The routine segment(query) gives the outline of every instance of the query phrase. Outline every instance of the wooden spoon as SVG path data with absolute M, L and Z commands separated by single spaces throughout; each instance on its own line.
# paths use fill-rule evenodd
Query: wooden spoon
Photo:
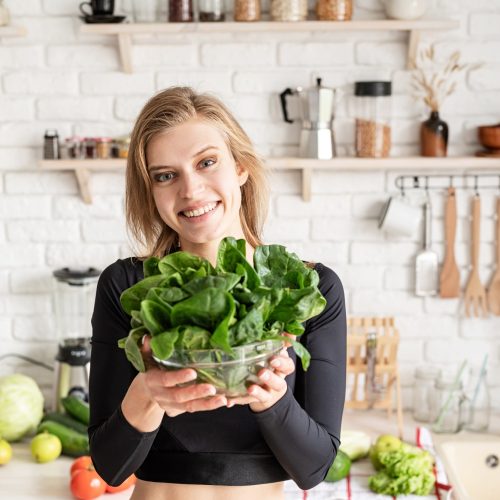
M 440 298 L 452 298 L 459 297 L 460 293 L 460 276 L 458 267 L 456 263 L 454 250 L 456 230 L 456 205 L 455 188 L 449 186 L 445 209 L 445 257 L 440 276 Z
M 500 316 L 500 197 L 497 197 L 497 218 L 496 241 L 496 270 L 491 280 L 487 293 L 487 298 L 490 311 L 495 315 Z

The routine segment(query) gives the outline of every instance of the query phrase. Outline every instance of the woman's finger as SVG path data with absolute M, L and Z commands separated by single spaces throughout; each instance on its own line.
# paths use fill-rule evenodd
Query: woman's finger
M 259 378 L 266 387 L 274 391 L 281 392 L 286 388 L 286 383 L 282 377 L 276 374 L 270 370 L 265 369 L 258 373 Z
M 215 395 L 217 396 L 210 397 L 203 399 L 196 399 L 189 401 L 185 404 L 185 410 L 190 413 L 200 411 L 204 411 L 213 410 L 227 405 L 227 398 L 223 395 Z

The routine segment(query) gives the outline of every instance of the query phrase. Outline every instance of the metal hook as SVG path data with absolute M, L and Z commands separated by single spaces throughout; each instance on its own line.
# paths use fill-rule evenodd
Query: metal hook
M 413 179 L 413 187 L 416 189 L 420 188 L 419 181 L 419 176 L 414 176 Z
M 449 187 L 452 188 L 453 186 L 453 175 L 450 175 L 449 178 Z M 499 186 L 500 188 L 500 185 Z
M 474 177 L 474 187 L 475 195 L 478 196 L 479 196 L 478 189 L 478 177 L 476 174 Z

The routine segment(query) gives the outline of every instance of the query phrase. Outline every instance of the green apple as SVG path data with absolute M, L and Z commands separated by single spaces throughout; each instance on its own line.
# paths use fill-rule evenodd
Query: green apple
M 31 445 L 30 446 L 32 455 L 38 463 L 44 463 L 52 461 L 60 456 L 62 449 L 62 445 L 60 440 L 58 437 L 47 432 L 43 432 L 34 437 L 31 441 Z
M 375 443 L 375 448 L 377 454 L 383 451 L 394 451 L 400 449 L 403 443 L 398 437 L 391 435 L 382 435 L 378 437 Z
M 4 465 L 8 463 L 11 459 L 12 455 L 12 448 L 10 444 L 4 439 L 0 439 L 0 465 Z

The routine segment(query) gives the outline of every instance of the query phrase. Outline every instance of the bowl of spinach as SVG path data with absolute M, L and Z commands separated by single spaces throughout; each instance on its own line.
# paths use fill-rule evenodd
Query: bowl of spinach
M 145 371 L 146 367 L 140 348 L 142 337 L 147 334 L 151 336 L 152 356 L 161 368 L 176 369 L 192 365 L 198 373 L 197 382 L 210 381 L 219 392 L 233 395 L 242 394 L 246 378 L 251 379 L 270 357 L 281 349 L 285 341 L 290 342 L 306 371 L 310 361 L 309 351 L 297 340 L 290 339 L 284 333 L 300 336 L 304 331 L 303 322 L 319 314 L 327 303 L 318 288 L 319 276 L 315 270 L 281 245 L 261 245 L 254 250 L 253 267 L 246 259 L 245 240 L 226 237 L 220 243 L 215 267 L 207 260 L 185 251 L 174 252 L 162 258 L 150 257 L 143 262 L 144 278 L 122 293 L 120 299 L 123 310 L 131 317 L 129 335 L 118 342 L 119 347 L 123 348 L 128 359 L 138 371 Z M 196 366 L 207 361 L 211 366 Z

